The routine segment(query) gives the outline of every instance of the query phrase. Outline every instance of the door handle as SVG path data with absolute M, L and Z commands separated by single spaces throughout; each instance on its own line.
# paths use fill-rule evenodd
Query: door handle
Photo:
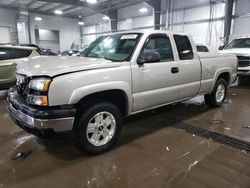
M 179 72 L 179 68 L 177 67 L 172 67 L 171 69 L 171 73 L 173 73 L 174 74 Z

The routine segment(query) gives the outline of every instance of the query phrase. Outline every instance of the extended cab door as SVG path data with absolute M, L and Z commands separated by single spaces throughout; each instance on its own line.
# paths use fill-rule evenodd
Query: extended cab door
M 150 51 L 157 51 L 160 55 L 160 61 L 151 63 L 145 63 L 141 65 L 134 63 L 131 67 L 132 71 L 133 87 L 133 98 L 134 100 L 133 111 L 137 111 L 142 110 L 160 105 L 177 100 L 178 98 L 179 69 L 179 62 L 174 61 L 174 58 L 171 41 L 167 34 L 153 34 L 148 37 L 144 45 L 141 50 L 139 57 L 145 52 Z
M 194 45 L 194 43 L 191 38 L 186 35 L 180 35 L 174 34 L 173 37 L 177 48 L 179 61 L 178 60 L 180 77 L 179 94 L 180 99 L 183 99 L 192 97 L 198 93 L 200 88 L 201 72 L 201 64 L 197 54 L 196 49 Z

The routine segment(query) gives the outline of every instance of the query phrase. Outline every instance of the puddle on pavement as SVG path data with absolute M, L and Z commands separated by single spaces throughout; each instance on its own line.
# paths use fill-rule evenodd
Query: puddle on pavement
M 225 122 L 222 120 L 209 120 L 208 123 L 211 124 L 223 124 Z
M 23 144 L 29 140 L 33 138 L 35 138 L 35 136 L 33 135 L 26 135 L 24 136 L 20 136 L 22 137 L 17 138 L 15 142 L 16 142 L 15 148 L 17 148 L 21 146 Z
M 31 156 L 32 151 L 30 150 L 29 151 L 23 152 L 21 152 L 17 153 L 15 157 L 11 159 L 13 160 L 22 159 L 26 159 L 30 154 Z
M 186 170 L 186 174 L 190 172 L 193 167 L 197 165 L 199 161 L 197 160 L 193 162 L 188 166 L 187 172 Z
M 166 149 L 169 153 L 170 151 L 170 150 L 168 146 L 166 146 Z

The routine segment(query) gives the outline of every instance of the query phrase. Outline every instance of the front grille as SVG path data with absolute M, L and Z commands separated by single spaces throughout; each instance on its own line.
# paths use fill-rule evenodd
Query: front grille
M 18 75 L 17 78 L 17 86 L 16 84 L 18 94 L 24 99 L 28 98 L 27 97 L 28 91 L 28 85 L 29 81 L 28 77 L 22 75 Z
M 237 56 L 239 62 L 238 66 L 241 67 L 245 67 L 250 66 L 250 57 L 248 56 Z
M 249 61 L 250 59 L 250 57 L 248 56 L 237 56 L 238 60 Z
M 249 70 L 238 70 L 238 72 L 249 72 Z

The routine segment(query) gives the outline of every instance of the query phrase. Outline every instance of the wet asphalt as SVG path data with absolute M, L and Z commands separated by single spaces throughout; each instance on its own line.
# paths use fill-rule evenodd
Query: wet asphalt
M 98 188 L 147 187 L 215 187 L 250 187 L 250 155 L 245 152 L 231 148 L 194 134 L 170 126 L 170 119 L 236 138 L 250 142 L 250 78 L 240 80 L 239 84 L 230 88 L 226 102 L 221 108 L 211 109 L 204 104 L 203 97 L 198 97 L 188 101 L 135 115 L 125 119 L 121 137 L 116 147 L 107 153 L 95 156 L 89 155 L 75 147 L 70 138 L 51 140 L 41 140 L 17 127 L 10 119 L 5 106 L 4 93 L 0 93 L 0 134 L 0 187 L 22 187 L 26 188 L 43 187 L 84 187 L 89 188 L 94 187 Z

